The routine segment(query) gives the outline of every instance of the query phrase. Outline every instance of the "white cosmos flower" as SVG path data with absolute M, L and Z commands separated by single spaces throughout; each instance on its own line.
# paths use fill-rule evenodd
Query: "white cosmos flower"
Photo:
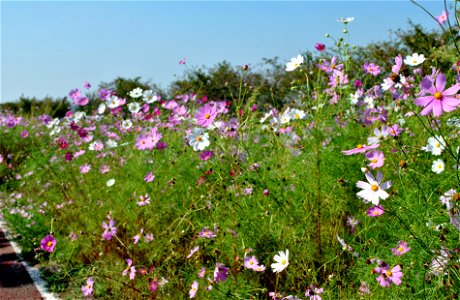
M 138 113 L 140 111 L 141 107 L 137 102 L 132 102 L 128 104 L 128 110 L 132 113 Z
M 390 195 L 384 191 L 392 186 L 391 180 L 386 182 L 381 183 L 383 179 L 383 175 L 379 170 L 376 178 L 368 171 L 365 175 L 368 182 L 358 181 L 356 184 L 357 187 L 363 189 L 357 193 L 357 196 L 363 199 L 366 204 L 370 202 L 375 205 L 379 205 L 380 199 L 387 199 Z
M 116 141 L 112 139 L 108 139 L 106 142 L 107 147 L 112 148 L 116 148 L 118 145 L 117 141 Z
M 107 107 L 109 107 L 111 109 L 117 108 L 120 104 L 120 102 L 119 98 L 115 96 L 111 96 L 109 100 L 105 103 L 107 103 Z
M 128 119 L 127 120 L 123 120 L 121 124 L 121 127 L 126 130 L 130 129 L 133 125 L 132 121 Z
M 140 88 L 137 88 L 133 89 L 133 90 L 129 92 L 130 97 L 133 98 L 138 98 L 142 96 L 143 94 L 143 90 Z
M 114 185 L 115 183 L 115 179 L 109 179 L 106 183 L 107 187 L 110 187 Z
M 151 90 L 147 90 L 143 92 L 143 101 L 149 104 L 154 102 L 158 101 L 160 97 L 155 93 Z
M 342 18 L 337 18 L 337 20 L 338 22 L 346 24 L 351 22 L 354 21 L 354 17 L 340 17 Z
M 290 109 L 288 108 L 280 117 L 280 124 L 286 124 L 290 122 L 291 120 Z
M 304 61 L 304 59 L 302 55 L 298 55 L 298 56 L 291 59 L 291 61 L 286 64 L 286 71 L 292 71 L 298 68 Z
M 101 103 L 98 108 L 98 114 L 103 114 L 105 111 L 107 106 L 103 103 Z
M 303 119 L 304 119 L 306 115 L 304 111 L 297 109 L 296 110 L 295 108 L 291 110 L 289 114 L 290 114 L 291 118 L 296 120 Z
M 407 56 L 404 60 L 404 63 L 410 66 L 416 66 L 423 63 L 426 59 L 423 54 L 413 53 L 415 54 Z
M 434 161 L 433 162 L 432 167 L 432 171 L 438 174 L 442 173 L 443 172 L 445 168 L 445 164 L 443 160 L 442 159 L 438 159 Z
M 427 152 L 431 152 L 432 155 L 439 156 L 445 148 L 445 142 L 442 136 L 437 136 L 428 138 L 428 145 L 421 148 L 421 150 L 423 150 Z
M 196 151 L 201 151 L 203 150 L 210 145 L 209 136 L 207 132 L 205 132 L 203 128 L 195 127 L 187 137 L 187 139 L 191 147 L 192 146 L 195 152 Z
M 273 269 L 273 272 L 277 273 L 282 271 L 288 266 L 289 262 L 288 260 L 289 256 L 289 250 L 286 249 L 286 252 L 280 251 L 278 252 L 280 253 L 274 256 L 275 263 L 271 264 L 271 268 Z

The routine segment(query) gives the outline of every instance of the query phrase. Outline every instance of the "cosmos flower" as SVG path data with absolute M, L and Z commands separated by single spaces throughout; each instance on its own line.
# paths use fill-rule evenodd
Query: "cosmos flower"
M 192 148 L 196 151 L 201 151 L 203 150 L 210 145 L 209 137 L 208 133 L 204 131 L 204 129 L 196 127 L 192 129 L 191 133 L 187 136 L 188 142 Z
M 428 86 L 422 84 L 422 90 L 430 94 L 429 96 L 425 96 L 419 97 L 414 100 L 414 103 L 419 106 L 424 106 L 423 110 L 421 111 L 421 115 L 427 115 L 432 112 L 435 117 L 441 116 L 443 112 L 449 112 L 455 110 L 460 103 L 460 101 L 455 98 L 455 94 L 460 90 L 460 84 L 458 83 L 447 89 L 444 89 L 446 84 L 446 78 L 444 74 L 438 74 L 435 79 L 435 83 Z
M 105 240 L 111 240 L 114 235 L 116 234 L 117 230 L 117 229 L 115 226 L 115 221 L 112 219 L 110 219 L 108 223 L 108 225 L 106 222 L 102 222 L 102 226 L 104 229 L 102 236 Z
M 56 243 L 56 239 L 51 235 L 47 235 L 41 240 L 40 247 L 43 250 L 51 253 L 52 252 L 53 252 L 57 242 Z
M 220 281 L 225 282 L 229 274 L 229 268 L 226 267 L 222 264 L 218 262 L 217 261 L 216 266 L 214 273 L 214 282 L 218 283 Z
M 374 206 L 367 209 L 366 214 L 371 217 L 376 217 L 381 216 L 384 212 L 383 208 L 380 206 Z
M 273 272 L 277 273 L 283 271 L 289 264 L 289 250 L 286 249 L 286 252 L 280 251 L 278 252 L 280 253 L 274 256 L 275 263 L 272 263 L 271 266 L 272 270 L 273 268 Z
M 122 273 L 123 276 L 127 275 L 129 271 L 129 274 L 130 280 L 134 280 L 136 272 L 135 266 L 132 266 L 132 260 L 130 259 L 126 259 L 127 267 Z
M 298 68 L 304 62 L 304 58 L 302 55 L 298 55 L 298 56 L 291 59 L 291 61 L 286 64 L 286 69 L 284 69 L 288 72 L 292 71 Z
M 375 205 L 379 205 L 380 199 L 388 199 L 389 195 L 385 190 L 391 187 L 392 183 L 389 181 L 382 183 L 383 178 L 383 174 L 379 170 L 375 178 L 369 171 L 365 175 L 368 182 L 358 181 L 356 185 L 357 187 L 363 189 L 357 193 L 357 196 L 363 199 L 366 203 L 370 202 Z
M 83 294 L 83 296 L 88 297 L 86 296 L 91 296 L 93 291 L 93 287 L 94 281 L 92 277 L 90 277 L 86 280 L 86 284 L 81 287 L 81 290 Z
M 434 161 L 433 160 L 432 167 L 432 171 L 436 173 L 437 174 L 439 174 L 443 172 L 445 168 L 445 164 L 443 160 L 442 159 L 438 159 Z
M 196 281 L 194 281 L 191 286 L 191 288 L 189 292 L 190 299 L 195 297 L 196 295 L 197 290 L 198 290 L 199 283 Z
M 391 283 L 398 285 L 400 285 L 402 282 L 401 278 L 403 277 L 403 273 L 401 272 L 401 268 L 398 264 L 390 270 L 388 265 L 384 264 L 382 264 L 382 265 L 375 268 L 374 271 L 379 274 L 380 274 L 376 279 L 382 287 L 390 287 Z
M 374 151 L 366 153 L 365 157 L 371 162 L 367 165 L 373 169 L 375 169 L 383 166 L 384 164 L 385 157 L 383 152 L 376 150 L 374 150 Z
M 429 137 L 427 146 L 422 147 L 421 150 L 423 150 L 427 152 L 431 152 L 432 155 L 438 156 L 442 154 L 442 152 L 445 148 L 445 142 L 442 136 L 435 135 L 434 137 Z
M 422 64 L 426 59 L 424 55 L 423 54 L 413 53 L 413 54 L 408 56 L 404 59 L 404 63 L 410 66 L 416 66 Z
M 441 15 L 437 16 L 436 19 L 440 25 L 441 25 L 447 21 L 448 19 L 448 15 L 447 11 L 443 10 L 445 11 L 442 11 Z
M 408 243 L 405 241 L 399 241 L 396 247 L 395 248 L 391 248 L 392 253 L 396 256 L 400 256 L 408 252 L 412 248 L 408 247 Z
M 129 96 L 132 98 L 138 98 L 142 96 L 143 94 L 143 90 L 140 88 L 137 88 L 133 89 L 133 90 L 129 92 Z
M 199 125 L 203 127 L 207 127 L 212 124 L 215 119 L 217 115 L 216 105 L 211 105 L 207 103 L 202 107 L 201 107 L 195 116 L 195 120 L 197 125 Z

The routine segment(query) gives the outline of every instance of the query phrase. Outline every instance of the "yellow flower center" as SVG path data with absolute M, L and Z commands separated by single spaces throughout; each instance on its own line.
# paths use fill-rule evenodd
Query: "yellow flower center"
M 435 145 L 436 148 L 439 148 L 441 146 L 439 142 L 438 141 Z
M 286 264 L 286 260 L 284 258 L 281 262 L 282 265 L 285 265 Z
M 201 136 L 197 136 L 196 139 L 198 141 L 202 141 L 202 137 Z
M 376 163 L 377 162 L 377 158 L 376 160 L 375 158 L 371 160 L 372 163 Z
M 358 144 L 357 148 L 360 149 L 364 147 L 362 144 Z
M 397 252 L 401 252 L 400 253 L 404 251 L 404 249 L 401 245 L 397 250 Z
M 434 95 L 434 97 L 436 100 L 440 100 L 442 97 L 442 93 L 438 91 L 438 93 L 437 91 Z
M 46 245 L 48 246 L 46 247 L 50 247 L 54 244 L 53 243 L 52 241 L 48 241 Z
M 212 116 L 209 114 L 205 114 L 205 118 L 208 119 Z
M 378 185 L 373 184 L 372 186 L 371 184 L 371 187 L 372 191 L 376 192 L 376 191 L 380 190 L 379 189 Z
M 331 64 L 331 69 L 333 69 L 337 66 L 335 64 Z
M 389 270 L 387 271 L 386 272 L 387 277 L 388 276 L 392 276 L 392 272 Z

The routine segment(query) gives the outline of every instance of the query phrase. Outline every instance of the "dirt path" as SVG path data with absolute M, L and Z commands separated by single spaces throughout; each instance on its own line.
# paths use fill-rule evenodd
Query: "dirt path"
M 25 267 L 18 261 L 18 258 L 14 250 L 6 238 L 4 233 L 0 228 L 0 300 L 28 300 L 43 299 L 40 293 L 35 286 Z

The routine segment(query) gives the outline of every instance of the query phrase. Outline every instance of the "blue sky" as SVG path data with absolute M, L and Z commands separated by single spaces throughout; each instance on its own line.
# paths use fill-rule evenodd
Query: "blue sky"
M 249 64 L 255 67 L 265 58 L 279 57 L 281 62 L 286 62 L 303 50 L 314 50 L 315 42 L 322 42 L 332 47 L 332 40 L 324 38 L 326 33 L 340 38 L 343 25 L 335 21 L 339 17 L 353 16 L 356 20 L 348 25 L 351 44 L 364 45 L 389 38 L 389 31 L 407 27 L 409 19 L 431 30 L 439 26 L 424 12 L 409 1 L 322 1 L 254 1 L 250 2 L 226 1 L 181 1 L 138 1 L 1 1 L 1 77 L 0 102 L 13 101 L 21 96 L 41 98 L 45 96 L 64 97 L 72 88 L 82 88 L 83 82 L 88 81 L 95 87 L 101 82 L 108 82 L 119 76 L 130 78 L 141 76 L 143 80 L 150 80 L 165 88 L 185 71 L 177 62 L 185 56 L 188 66 L 212 66 L 226 59 L 233 65 Z M 440 15 L 443 9 L 443 1 L 418 1 L 435 15 Z

